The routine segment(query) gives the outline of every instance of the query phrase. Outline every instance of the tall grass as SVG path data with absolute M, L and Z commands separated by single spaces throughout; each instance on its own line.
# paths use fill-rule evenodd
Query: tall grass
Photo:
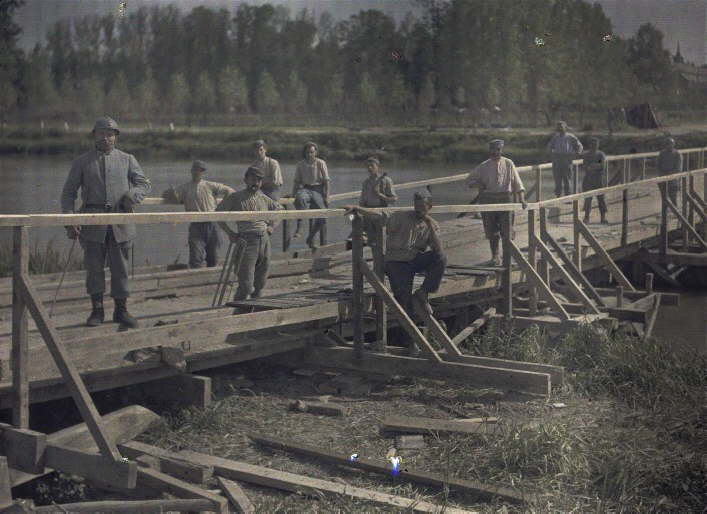
M 54 240 L 50 240 L 46 244 L 42 246 L 36 241 L 30 246 L 29 265 L 29 272 L 32 274 L 45 274 L 62 272 L 66 266 L 68 271 L 73 271 L 83 269 L 82 255 L 80 249 L 75 251 L 70 262 L 67 262 L 68 256 L 68 251 L 64 252 L 58 249 Z M 12 276 L 13 264 L 14 260 L 13 257 L 12 244 L 7 245 L 0 245 L 0 277 Z

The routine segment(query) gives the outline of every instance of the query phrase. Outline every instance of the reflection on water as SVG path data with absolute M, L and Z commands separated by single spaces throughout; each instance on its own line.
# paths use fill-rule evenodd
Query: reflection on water
M 666 306 L 660 308 L 654 331 L 655 336 L 672 343 L 674 348 L 678 350 L 690 347 L 696 348 L 703 353 L 707 353 L 707 293 L 703 291 L 681 291 L 680 306 Z

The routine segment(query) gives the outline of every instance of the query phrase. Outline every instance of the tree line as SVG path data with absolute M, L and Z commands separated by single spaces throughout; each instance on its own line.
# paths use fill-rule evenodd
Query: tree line
M 374 122 L 411 122 L 445 116 L 469 117 L 490 123 L 544 123 L 571 114 L 581 121 L 586 114 L 605 113 L 608 108 L 644 99 L 675 108 L 688 100 L 672 69 L 670 54 L 662 47 L 662 34 L 650 25 L 643 26 L 634 37 L 624 40 L 612 35 L 611 23 L 599 5 L 580 0 L 421 0 L 421 16 L 408 15 L 398 23 L 378 10 L 366 10 L 337 23 L 326 11 L 317 20 L 306 10 L 293 15 L 283 6 L 240 4 L 235 12 L 199 6 L 185 14 L 173 5 L 141 8 L 122 15 L 90 16 L 54 23 L 43 42 L 26 54 L 15 47 L 19 30 L 10 17 L 22 0 L 0 0 L 0 108 L 8 118 L 85 121 L 105 112 L 121 120 L 237 124 L 249 115 Z

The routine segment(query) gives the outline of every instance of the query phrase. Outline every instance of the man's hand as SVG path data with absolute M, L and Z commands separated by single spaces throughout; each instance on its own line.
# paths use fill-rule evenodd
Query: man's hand
M 266 229 L 266 230 L 269 236 L 270 235 L 273 233 L 274 229 L 272 225 L 268 225 Z
M 124 211 L 129 213 L 134 212 L 134 207 L 136 204 L 128 195 L 124 195 L 121 200 L 120 204 L 121 204 Z
M 80 234 L 81 230 L 81 226 L 66 226 L 65 229 L 66 229 L 67 237 L 72 240 L 78 238 Z
M 359 206 L 351 205 L 347 205 L 342 207 L 345 209 L 345 215 L 351 215 L 355 214 L 359 212 Z
M 324 197 L 324 204 L 328 209 L 331 201 L 331 197 L 328 195 Z

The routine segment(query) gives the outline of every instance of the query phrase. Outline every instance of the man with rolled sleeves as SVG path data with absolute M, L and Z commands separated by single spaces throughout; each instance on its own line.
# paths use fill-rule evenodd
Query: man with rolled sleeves
M 61 203 L 63 213 L 73 213 L 78 192 L 81 188 L 82 213 L 98 213 L 133 212 L 133 206 L 140 203 L 151 189 L 150 181 L 145 177 L 135 157 L 115 148 L 116 137 L 119 133 L 118 124 L 108 116 L 97 119 L 92 132 L 95 148 L 77 158 L 73 163 L 62 192 Z M 86 270 L 86 289 L 91 298 L 92 311 L 85 325 L 92 327 L 100 325 L 104 320 L 103 296 L 105 291 L 105 280 L 104 269 L 107 258 L 111 274 L 111 294 L 115 304 L 113 320 L 128 328 L 136 328 L 139 322 L 127 312 L 128 284 L 128 253 L 137 230 L 133 224 L 100 226 L 66 226 L 68 238 L 74 239 L 78 237 L 84 250 L 84 263 Z
M 583 147 L 580 141 L 574 134 L 567 132 L 567 124 L 563 121 L 557 122 L 557 131 L 550 140 L 547 146 L 547 151 L 550 153 L 552 162 L 552 170 L 555 183 L 555 191 L 556 197 L 562 196 L 571 194 L 571 189 L 570 182 L 572 161 L 580 155 L 583 151 Z
M 490 158 L 483 162 L 469 173 L 468 182 L 469 188 L 479 188 L 479 204 L 488 204 L 514 203 L 516 194 L 525 209 L 527 205 L 524 194 L 525 189 L 513 161 L 501 155 L 504 145 L 504 140 L 496 139 L 489 142 Z M 500 236 L 513 238 L 513 215 L 511 214 L 509 223 L 508 213 L 504 211 L 493 211 L 491 212 L 482 212 L 482 218 L 485 235 L 489 241 L 492 257 L 491 263 L 495 266 L 500 266 L 499 246 Z
M 183 203 L 185 211 L 198 212 L 213 212 L 217 204 L 217 197 L 224 197 L 234 192 L 232 188 L 220 183 L 203 180 L 203 176 L 207 169 L 206 162 L 199 160 L 194 160 L 191 169 L 192 180 L 175 188 L 170 188 L 163 193 L 163 198 L 170 202 Z M 189 249 L 189 268 L 199 268 L 203 266 L 205 260 L 208 267 L 216 267 L 217 259 L 217 250 L 220 244 L 217 226 L 214 222 L 194 222 L 189 225 L 188 239 Z
M 233 231 L 226 222 L 219 222 L 219 226 L 226 232 L 232 242 L 243 240 L 246 244 L 240 267 L 238 271 L 238 287 L 234 297 L 234 301 L 245 300 L 249 296 L 254 299 L 260 297 L 267 281 L 271 253 L 270 236 L 278 222 L 272 221 L 258 220 L 254 221 L 237 221 L 238 232 Z M 244 180 L 246 188 L 228 195 L 217 207 L 215 211 L 271 211 L 283 209 L 281 205 L 264 194 L 261 190 L 264 174 L 259 168 L 251 166 L 246 170 Z
M 281 194 L 281 188 L 284 182 L 282 173 L 278 161 L 268 156 L 267 155 L 267 146 L 264 140 L 261 139 L 254 142 L 253 146 L 256 159 L 251 166 L 261 169 L 263 174 L 262 187 L 262 192 L 275 201 L 279 201 Z
M 682 156 L 676 148 L 676 142 L 671 136 L 665 139 L 665 145 L 659 154 L 657 160 L 658 175 L 663 176 L 682 172 L 683 163 Z M 672 203 L 677 207 L 678 197 L 678 193 L 680 188 L 678 180 L 667 181 L 667 189 L 669 197 Z M 663 196 L 665 193 L 666 183 L 660 183 L 659 188 Z
M 590 141 L 590 149 L 583 154 L 584 175 L 582 185 L 582 191 L 588 191 L 606 187 L 606 157 L 604 153 L 599 150 L 599 138 L 593 137 Z M 602 224 L 609 224 L 606 215 L 608 210 L 605 199 L 605 195 L 599 194 L 597 200 Z M 584 204 L 584 222 L 588 224 L 590 217 L 592 201 L 592 197 L 586 197 Z
M 367 158 L 366 164 L 369 175 L 363 183 L 359 203 L 360 207 L 377 208 L 386 207 L 396 202 L 397 200 L 392 179 L 385 173 L 381 173 L 380 165 L 380 161 L 375 155 Z M 364 224 L 363 229 L 367 236 L 369 245 L 375 245 L 377 241 L 376 222 L 376 218 L 364 217 Z

